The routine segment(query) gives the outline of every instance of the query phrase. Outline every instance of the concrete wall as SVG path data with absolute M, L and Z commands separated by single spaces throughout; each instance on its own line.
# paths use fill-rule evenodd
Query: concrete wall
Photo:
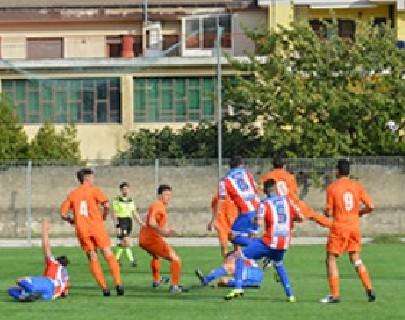
M 105 36 L 66 36 L 64 39 L 64 48 L 65 52 L 64 57 L 69 58 L 87 58 L 106 57 L 106 40 Z
M 172 167 L 161 167 L 158 174 L 160 183 L 169 183 L 174 187 L 173 200 L 170 206 L 170 224 L 183 235 L 206 235 L 205 226 L 210 217 L 210 200 L 215 190 L 217 170 L 215 166 L 184 166 Z M 391 169 L 378 166 L 365 166 L 353 171 L 354 176 L 362 181 L 374 200 L 377 209 L 374 213 L 362 219 L 363 232 L 367 235 L 405 233 L 405 201 L 403 197 L 403 187 L 405 183 L 405 172 L 398 169 Z M 60 204 L 67 194 L 76 184 L 74 175 L 77 168 L 67 167 L 34 167 L 32 175 L 32 194 L 33 230 L 35 234 L 39 234 L 40 220 L 44 217 L 50 217 L 52 221 L 52 231 L 54 235 L 62 235 L 69 236 L 73 235 L 71 228 L 60 220 L 58 213 Z M 0 171 L 0 237 L 23 237 L 26 233 L 26 202 L 25 169 L 18 167 Z M 155 180 L 154 166 L 116 167 L 96 167 L 96 182 L 106 193 L 109 197 L 113 197 L 118 192 L 117 187 L 120 182 L 125 180 L 131 183 L 134 197 L 142 214 L 144 214 L 150 202 L 154 200 Z M 313 207 L 320 210 L 324 206 L 325 196 L 323 189 L 311 187 L 305 199 Z M 296 227 L 296 235 L 323 235 L 326 231 L 311 223 L 307 222 Z M 112 222 L 108 221 L 108 227 L 113 231 Z
M 24 36 L 10 35 L 8 36 L 1 36 L 1 58 L 4 59 L 25 59 L 26 57 L 26 41 Z
M 405 11 L 398 11 L 397 16 L 397 26 L 398 40 L 400 40 L 405 41 Z

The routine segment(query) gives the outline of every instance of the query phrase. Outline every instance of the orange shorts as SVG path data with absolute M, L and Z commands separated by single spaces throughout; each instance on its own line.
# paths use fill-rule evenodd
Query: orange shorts
M 78 240 L 83 250 L 87 253 L 96 250 L 97 248 L 102 249 L 110 247 L 111 245 L 110 237 L 104 227 L 100 227 L 91 232 L 80 231 L 78 229 L 76 232 Z
M 332 227 L 329 235 L 327 244 L 326 248 L 328 253 L 331 253 L 339 256 L 347 252 L 361 252 L 361 234 L 359 229 L 352 229 L 338 228 Z
M 165 259 L 169 259 L 174 251 L 170 245 L 162 238 L 161 237 L 158 237 L 154 238 L 150 241 L 140 238 L 139 245 L 141 248 L 148 252 L 151 256 L 156 257 L 164 258 Z

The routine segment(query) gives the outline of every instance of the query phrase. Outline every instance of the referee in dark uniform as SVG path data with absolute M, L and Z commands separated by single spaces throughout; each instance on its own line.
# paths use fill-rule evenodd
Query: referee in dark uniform
M 115 257 L 119 262 L 121 257 L 124 252 L 133 267 L 136 267 L 136 261 L 131 249 L 132 243 L 130 236 L 132 231 L 133 225 L 133 217 L 141 227 L 144 224 L 141 219 L 137 211 L 136 205 L 133 200 L 129 195 L 130 187 L 127 182 L 123 182 L 119 185 L 120 191 L 120 196 L 115 197 L 112 203 L 113 213 L 113 218 L 115 223 L 118 230 L 118 235 L 119 243 L 117 246 Z

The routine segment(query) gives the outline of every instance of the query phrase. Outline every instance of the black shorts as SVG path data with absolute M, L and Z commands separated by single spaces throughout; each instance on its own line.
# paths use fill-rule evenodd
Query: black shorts
M 126 218 L 118 218 L 118 228 L 119 230 L 118 239 L 122 239 L 126 237 L 129 237 L 132 231 L 132 218 L 128 217 L 124 217 Z

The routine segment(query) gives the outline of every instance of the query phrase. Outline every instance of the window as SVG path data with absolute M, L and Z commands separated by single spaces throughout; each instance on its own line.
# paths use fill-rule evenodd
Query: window
M 186 31 L 185 32 L 186 40 L 185 38 L 186 49 L 211 49 L 215 48 L 215 43 L 217 36 L 217 22 L 219 19 L 219 25 L 223 28 L 222 33 L 221 40 L 221 44 L 223 48 L 232 48 L 232 15 L 221 15 L 219 16 L 213 16 L 203 17 L 189 18 L 185 20 L 186 26 L 185 25 Z
M 46 59 L 59 58 L 63 58 L 63 38 L 27 38 L 26 42 L 27 48 L 27 59 Z
M 108 57 L 114 58 L 115 57 L 121 57 L 122 55 L 122 37 L 118 36 L 110 36 L 106 38 L 107 49 L 107 53 Z
M 343 38 L 350 39 L 354 40 L 355 37 L 356 25 L 355 21 L 351 20 L 339 20 L 338 23 L 339 32 L 339 36 Z
M 214 91 L 215 79 L 210 77 L 190 77 L 168 78 L 134 78 L 134 116 L 135 122 L 184 122 L 206 120 L 214 120 L 214 102 L 215 100 Z
M 133 45 L 134 57 L 142 56 L 143 55 L 142 40 L 142 36 L 140 35 L 136 35 L 138 36 L 134 36 L 134 41 Z
M 39 80 L 3 80 L 2 83 L 3 92 L 12 105 L 13 105 L 21 123 L 42 123 L 47 121 L 57 123 L 65 123 L 69 122 L 80 123 L 117 123 L 121 121 L 120 100 L 120 82 L 118 78 L 100 78 L 95 79 L 71 79 Z
M 165 56 L 179 56 L 180 54 L 179 36 L 177 35 L 163 35 L 163 40 L 162 47 L 163 51 L 166 51 Z
M 373 25 L 376 26 L 382 26 L 386 24 L 386 18 L 384 17 L 378 17 L 374 19 Z
M 326 39 L 330 38 L 331 34 L 331 31 L 329 27 L 327 26 L 333 23 L 333 21 L 329 19 L 321 19 L 323 20 L 316 19 L 312 19 L 314 20 L 310 20 L 309 23 L 312 29 L 318 37 L 322 39 Z

